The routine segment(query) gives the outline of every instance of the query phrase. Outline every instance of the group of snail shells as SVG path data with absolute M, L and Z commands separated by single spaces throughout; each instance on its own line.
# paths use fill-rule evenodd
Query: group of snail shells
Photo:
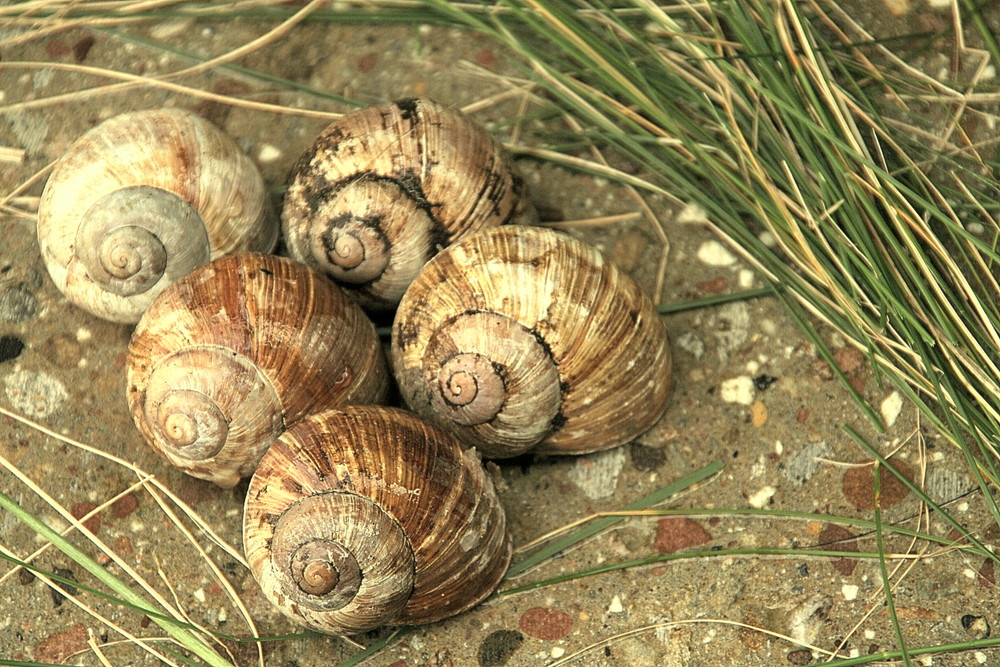
M 510 536 L 497 492 L 477 457 L 505 458 L 530 450 L 545 453 L 582 453 L 615 447 L 647 431 L 663 414 L 671 391 L 671 359 L 665 327 L 643 291 L 592 247 L 561 233 L 528 225 L 535 215 L 504 151 L 488 132 L 456 112 L 419 98 L 347 113 L 325 130 L 295 166 L 280 218 L 291 259 L 265 254 L 274 247 L 277 227 L 255 168 L 210 186 L 203 171 L 253 167 L 243 154 L 220 156 L 236 144 L 191 113 L 170 110 L 127 114 L 96 127 L 57 166 L 43 193 L 38 240 L 51 274 L 72 302 L 109 319 L 138 322 L 131 338 L 126 374 L 128 407 L 141 434 L 163 458 L 190 474 L 229 488 L 252 474 L 244 512 L 244 544 L 249 566 L 264 592 L 285 615 L 315 630 L 344 635 L 384 625 L 430 622 L 468 609 L 493 591 L 511 559 Z M 362 306 L 373 311 L 395 309 L 389 360 Z M 79 198 L 65 204 L 56 190 L 82 172 Z M 393 375 L 409 411 L 384 406 Z M 164 220 L 168 232 L 145 227 L 146 219 Z M 156 214 L 147 214 L 139 205 L 156 200 Z M 77 232 L 60 227 L 82 217 Z M 155 167 L 154 148 L 169 154 Z M 116 187 L 101 189 L 99 175 Z M 195 252 L 191 239 L 208 242 Z M 169 253 L 182 249 L 180 264 Z

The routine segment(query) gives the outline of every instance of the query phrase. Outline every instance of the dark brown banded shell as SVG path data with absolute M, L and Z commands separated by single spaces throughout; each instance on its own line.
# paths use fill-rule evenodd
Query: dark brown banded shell
M 610 448 L 625 443 L 652 427 L 664 412 L 672 390 L 671 354 L 665 328 L 652 303 L 635 282 L 590 246 L 553 230 L 523 226 L 504 226 L 467 237 L 432 259 L 403 296 L 394 322 L 392 346 L 393 366 L 403 396 L 411 409 L 454 434 L 489 457 L 513 456 L 532 447 L 542 453 L 583 453 Z
M 388 370 L 373 324 L 350 298 L 323 276 L 293 260 L 255 253 L 243 253 L 220 258 L 199 268 L 163 291 L 144 315 L 132 335 L 127 366 L 128 400 L 133 419 L 147 441 L 173 464 L 192 475 L 229 487 L 252 473 L 262 453 L 284 429 L 313 412 L 343 404 L 380 402 L 387 396 Z
M 392 309 L 424 263 L 440 249 L 469 233 L 509 222 L 532 222 L 535 218 L 534 209 L 524 196 L 523 187 L 504 148 L 484 128 L 458 112 L 427 99 L 411 99 L 367 108 L 345 115 L 325 129 L 294 167 L 281 218 L 286 242 L 291 256 L 331 275 L 367 308 Z
M 511 546 L 504 513 L 493 485 L 474 453 L 463 448 L 457 439 L 406 411 L 378 406 L 349 406 L 310 416 L 286 431 L 263 457 L 250 485 L 244 513 L 244 545 L 249 566 L 265 595 L 290 618 L 315 630 L 333 634 L 352 634 L 379 626 L 429 623 L 462 612 L 479 603 L 494 590 L 509 565 Z M 302 585 L 294 572 L 316 571 L 323 586 Z M 304 550 L 311 562 L 297 562 L 289 555 Z M 361 574 L 353 575 L 357 563 Z

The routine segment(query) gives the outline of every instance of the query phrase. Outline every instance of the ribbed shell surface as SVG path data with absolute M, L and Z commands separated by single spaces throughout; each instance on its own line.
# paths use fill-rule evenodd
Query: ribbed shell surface
M 583 453 L 610 448 L 628 441 L 652 427 L 664 412 L 672 389 L 672 369 L 668 337 L 659 315 L 637 284 L 589 245 L 552 230 L 525 226 L 505 226 L 470 236 L 440 253 L 430 261 L 402 298 L 394 323 L 391 349 L 397 380 L 406 403 L 417 413 L 451 431 L 489 457 L 510 455 L 489 438 L 507 437 L 503 425 L 492 428 L 501 419 L 526 425 L 543 436 L 534 451 L 553 453 Z M 517 380 L 523 387 L 515 398 L 508 391 L 497 417 L 480 425 L 466 425 L 453 421 L 435 407 L 435 375 L 448 358 L 435 358 L 435 348 L 448 347 L 451 356 L 464 344 L 478 343 L 475 348 L 500 348 L 490 337 L 495 329 L 482 326 L 484 316 L 513 319 L 519 326 L 511 329 L 526 332 L 502 358 L 489 359 L 509 390 L 513 377 L 511 369 L 530 353 L 529 346 L 546 355 L 559 376 L 557 389 L 548 379 L 540 386 L 531 387 L 532 377 Z M 550 416 L 545 414 L 550 399 L 540 395 L 558 391 Z M 456 345 L 435 345 L 443 330 Z M 516 418 L 504 414 L 511 408 L 519 412 Z M 464 320 L 472 324 L 462 332 Z M 549 371 L 533 377 L 551 376 Z
M 252 430 L 257 422 L 277 421 L 278 432 L 313 412 L 344 403 L 373 403 L 385 400 L 389 375 L 373 324 L 350 298 L 324 277 L 294 260 L 256 253 L 241 253 L 222 257 L 199 268 L 163 291 L 139 322 L 130 342 L 127 369 L 128 401 L 135 423 L 148 441 L 169 460 L 189 473 L 229 487 L 242 476 L 249 476 L 270 441 L 251 443 L 230 442 L 212 458 L 194 461 L 178 455 L 154 435 L 144 410 L 151 381 L 156 381 L 156 372 L 195 350 L 211 355 L 218 353 L 222 361 L 247 360 L 257 376 L 251 382 L 267 386 L 256 393 L 274 395 L 281 406 L 278 415 L 269 414 L 271 408 L 263 402 L 258 412 L 248 405 L 227 406 L 225 412 L 239 408 L 247 425 L 229 424 L 230 431 Z M 224 392 L 238 382 L 207 363 L 181 371 L 187 375 L 203 375 L 205 385 Z
M 454 437 L 403 410 L 376 406 L 348 406 L 309 417 L 285 432 L 265 455 L 249 486 L 244 515 L 244 545 L 249 566 L 265 594 L 289 617 L 317 630 L 335 634 L 351 633 L 384 624 L 397 625 L 429 623 L 465 611 L 493 592 L 510 563 L 511 547 L 505 516 L 492 482 L 472 450 L 465 450 Z M 412 576 L 412 588 L 402 609 L 390 616 L 372 620 L 353 602 L 338 610 L 324 612 L 282 593 L 282 578 L 287 576 L 287 564 L 271 562 L 271 546 L 283 513 L 311 497 L 344 494 L 367 499 L 391 517 L 412 556 L 413 573 L 399 572 L 399 578 L 406 583 Z M 321 519 L 311 525 L 293 527 L 302 541 L 318 537 L 338 539 Z M 381 544 L 387 536 L 368 533 L 359 525 L 360 534 L 351 538 L 366 550 L 395 550 L 395 546 Z M 364 623 L 355 623 L 359 616 L 367 619 Z
M 64 292 L 74 258 L 77 231 L 84 214 L 107 193 L 131 186 L 151 186 L 174 194 L 195 208 L 205 226 L 211 258 L 239 251 L 271 251 L 277 242 L 279 225 L 258 169 L 234 141 L 215 126 L 191 112 L 179 109 L 159 109 L 127 113 L 111 118 L 82 135 L 56 164 L 40 199 L 37 231 L 41 254 L 57 287 Z M 71 291 L 66 295 L 77 305 L 108 319 L 135 322 L 143 309 L 129 310 L 115 294 L 76 294 Z M 115 310 L 124 307 L 131 313 L 126 316 L 114 317 Z M 83 300 L 97 299 L 93 304 Z
M 442 247 L 471 232 L 509 222 L 534 221 L 535 211 L 524 195 L 522 182 L 514 173 L 513 166 L 503 147 L 482 127 L 460 113 L 427 99 L 417 98 L 366 108 L 347 114 L 329 126 L 297 162 L 284 203 L 281 221 L 290 255 L 316 268 L 320 265 L 310 249 L 311 228 L 330 224 L 318 214 L 323 204 L 359 183 L 391 183 L 401 188 L 417 210 L 426 213 L 426 220 L 417 228 L 414 215 L 407 218 L 405 228 L 384 228 L 380 213 L 367 210 L 369 194 L 351 212 L 358 216 L 365 210 L 366 222 L 381 229 L 390 258 L 387 273 L 366 283 L 344 285 L 360 297 L 363 304 L 384 308 L 393 306 L 420 266 Z M 388 276 L 394 270 L 406 275 Z

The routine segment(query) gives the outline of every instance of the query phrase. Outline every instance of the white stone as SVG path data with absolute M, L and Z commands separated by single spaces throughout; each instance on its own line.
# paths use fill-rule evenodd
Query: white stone
M 608 608 L 608 613 L 622 613 L 624 609 L 620 596 L 615 595 L 612 600 Z
M 737 403 L 743 405 L 751 405 L 755 397 L 755 386 L 750 376 L 740 376 L 726 380 L 721 383 L 720 396 L 723 401 L 731 403 Z
M 573 467 L 568 472 L 569 479 L 586 495 L 592 499 L 598 499 L 610 496 L 614 493 L 620 475 L 626 461 L 626 455 L 625 448 L 619 447 L 608 451 L 579 457 L 575 459 Z
M 770 500 L 775 494 L 777 490 L 774 486 L 766 486 L 748 498 L 748 501 L 751 506 L 758 509 L 762 508 L 767 505 Z
M 675 219 L 677 223 L 686 224 L 702 224 L 708 222 L 707 213 L 700 205 L 693 203 L 688 203 L 677 215 Z
M 859 586 L 851 584 L 844 584 L 842 587 L 842 593 L 846 601 L 852 601 L 856 599 L 858 595 L 859 591 Z
M 697 256 L 700 261 L 711 266 L 730 266 L 736 262 L 737 258 L 727 247 L 717 240 L 710 240 L 701 244 L 697 252 Z
M 892 427 L 895 423 L 902 409 L 903 401 L 901 396 L 898 391 L 893 391 L 890 395 L 883 400 L 880 406 L 880 410 L 884 421 L 887 427 Z
M 561 658 L 566 652 L 565 648 L 556 646 L 552 648 L 550 652 L 551 658 L 556 659 Z
M 279 148 L 270 144 L 263 144 L 258 153 L 258 161 L 263 164 L 266 164 L 277 160 L 284 154 Z

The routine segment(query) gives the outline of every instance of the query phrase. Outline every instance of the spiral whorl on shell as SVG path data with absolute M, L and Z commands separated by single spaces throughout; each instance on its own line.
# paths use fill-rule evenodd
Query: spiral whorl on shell
M 492 593 L 510 561 L 511 547 L 504 513 L 493 485 L 474 453 L 463 448 L 457 439 L 406 411 L 376 406 L 348 406 L 307 417 L 284 433 L 264 456 L 249 486 L 244 515 L 244 545 L 248 564 L 265 595 L 290 618 L 315 630 L 333 634 L 353 634 L 380 626 L 429 623 L 467 610 Z
M 201 264 L 221 255 L 241 251 L 272 251 L 280 228 L 259 171 L 236 143 L 215 126 L 190 112 L 177 109 L 160 109 L 127 113 L 109 119 L 82 135 L 56 164 L 40 199 L 37 230 L 40 250 L 53 281 L 72 303 L 106 320 L 134 323 L 162 289 Z
M 132 335 L 127 366 L 128 400 L 133 419 L 146 440 L 173 464 L 191 475 L 228 487 L 252 473 L 259 458 L 281 432 L 310 413 L 340 404 L 382 402 L 388 389 L 388 371 L 373 325 L 352 300 L 322 275 L 293 260 L 255 253 L 241 253 L 220 258 L 200 267 L 163 291 L 143 316 Z
M 671 391 L 671 358 L 666 331 L 654 307 L 635 282 L 588 245 L 552 230 L 522 226 L 508 226 L 487 230 L 459 241 L 431 260 L 403 296 L 393 327 L 392 354 L 396 376 L 404 399 L 413 411 L 450 431 L 488 457 L 512 456 L 533 447 L 541 453 L 583 453 L 614 447 L 636 437 L 653 426 L 665 410 Z
M 458 112 L 424 99 L 409 99 L 348 113 L 326 128 L 295 166 L 282 211 L 282 225 L 291 256 L 329 274 L 368 308 L 392 308 L 424 263 L 440 249 L 466 234 L 508 222 L 531 222 L 535 215 L 504 149 L 485 129 Z

